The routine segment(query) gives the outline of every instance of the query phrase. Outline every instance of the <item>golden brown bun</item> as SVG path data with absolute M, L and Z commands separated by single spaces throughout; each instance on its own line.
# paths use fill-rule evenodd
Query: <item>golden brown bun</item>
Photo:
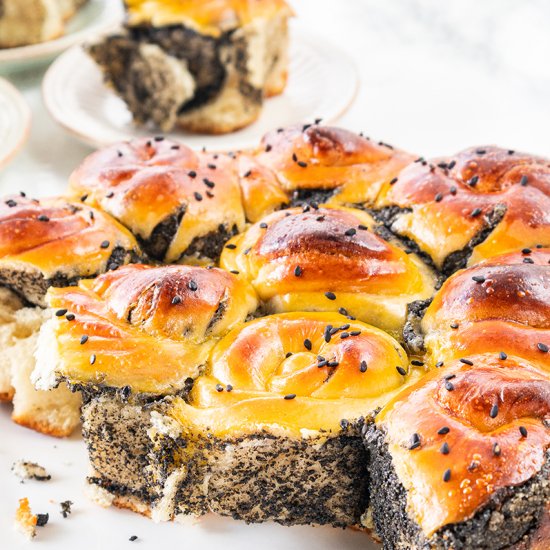
M 62 198 L 51 198 L 36 200 L 16 195 L 3 198 L 0 204 L 0 282 L 12 288 L 31 303 L 42 305 L 44 294 L 48 285 L 63 286 L 76 278 L 92 276 L 131 261 L 135 261 L 141 254 L 136 241 L 129 231 L 105 213 L 79 203 L 71 203 Z
M 488 237 L 479 244 L 476 243 L 468 263 L 473 264 L 483 259 L 527 246 L 550 245 L 550 161 L 544 159 L 495 147 L 469 148 L 453 157 L 436 159 L 429 163 L 420 159 L 403 170 L 394 185 L 386 185 L 378 199 L 378 206 L 396 206 L 412 210 L 399 214 L 392 227 L 394 231 L 414 240 L 422 250 L 430 255 L 438 267 L 442 267 L 446 258 L 452 253 L 463 249 L 484 229 L 489 231 Z
M 285 0 L 202 0 L 198 2 L 194 0 L 125 0 L 128 13 L 128 21 L 130 25 L 150 24 L 156 26 L 183 24 L 203 34 L 218 36 L 224 32 L 249 23 L 258 18 L 270 19 L 276 17 L 290 17 L 293 13 Z
M 459 272 L 446 281 L 427 310 L 422 322 L 426 346 L 434 362 L 447 360 L 481 352 L 492 352 L 496 357 L 500 354 L 520 356 L 550 371 L 550 354 L 543 351 L 550 343 L 550 249 L 526 249 L 522 252 L 516 252 L 496 257 Z
M 407 388 L 381 411 L 376 420 L 377 425 L 386 433 L 386 440 L 398 478 L 407 492 L 407 510 L 428 537 L 442 526 L 466 521 L 499 490 L 524 483 L 540 471 L 545 461 L 545 453 L 550 445 L 550 431 L 544 423 L 550 419 L 550 381 L 547 373 L 538 370 L 528 362 L 512 357 L 503 363 L 493 354 L 468 356 L 473 366 L 456 361 L 444 369 L 434 371 L 414 386 Z M 417 434 L 420 445 L 410 450 L 413 434 Z M 448 445 L 448 454 L 441 453 L 443 443 Z M 443 427 L 449 428 L 448 433 L 438 434 Z
M 341 419 L 353 421 L 372 412 L 403 387 L 404 382 L 418 378 L 417 368 L 408 373 L 408 358 L 401 346 L 392 338 L 382 331 L 358 321 L 351 321 L 338 313 L 303 313 L 299 312 L 269 316 L 255 320 L 233 331 L 220 341 L 211 354 L 206 376 L 197 380 L 190 397 L 191 406 L 178 401 L 171 413 L 184 425 L 207 427 L 219 437 L 256 432 L 262 428 L 296 434 L 303 430 L 338 432 L 341 428 Z M 402 375 L 396 367 L 402 369 L 406 376 Z
M 350 315 L 386 330 L 398 337 L 405 321 L 407 303 L 429 297 L 433 292 L 433 276 L 420 260 L 381 238 L 372 231 L 375 227 L 373 220 L 366 212 L 355 209 L 325 207 L 317 209 L 290 209 L 273 213 L 252 226 L 244 233 L 231 240 L 225 248 L 221 258 L 221 267 L 238 272 L 252 283 L 258 294 L 271 312 L 298 311 L 338 311 L 341 307 Z
M 186 146 L 161 138 L 144 138 L 113 145 L 91 154 L 70 177 L 70 190 L 77 196 L 88 195 L 87 201 L 97 205 L 116 218 L 142 240 L 145 248 L 153 257 L 170 262 L 175 262 L 185 255 L 197 260 L 212 259 L 217 254 L 222 243 L 209 246 L 205 241 L 225 240 L 231 235 L 243 229 L 245 220 L 235 162 L 226 155 L 196 153 Z
M 368 139 L 345 129 L 315 125 L 295 126 L 273 131 L 265 135 L 255 154 L 258 163 L 270 168 L 276 175 L 283 189 L 290 195 L 295 191 L 316 190 L 334 191 L 327 203 L 334 204 L 373 203 L 382 185 L 392 180 L 402 168 L 415 158 L 386 144 L 372 142 Z
M 52 378 L 63 378 L 74 384 L 102 384 L 115 387 L 129 386 L 135 392 L 169 393 L 184 389 L 187 378 L 196 378 L 216 340 L 248 317 L 258 307 L 254 291 L 244 281 L 222 270 L 180 265 L 157 267 L 135 264 L 101 276 L 93 280 L 80 281 L 79 286 L 62 289 L 50 289 L 46 300 L 55 313 L 51 320 L 49 330 L 42 330 L 36 378 L 42 379 L 41 387 L 53 382 Z M 70 321 L 66 314 L 72 314 L 76 317 Z

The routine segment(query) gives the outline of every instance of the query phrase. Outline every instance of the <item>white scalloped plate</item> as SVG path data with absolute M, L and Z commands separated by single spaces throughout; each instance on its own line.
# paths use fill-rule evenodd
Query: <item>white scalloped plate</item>
M 31 114 L 30 109 L 20 92 L 10 83 L 7 80 L 0 78 L 0 169 L 11 160 L 24 144 L 28 136 L 31 118 Z
M 205 147 L 216 150 L 245 148 L 255 145 L 266 132 L 274 128 L 295 123 L 311 122 L 316 118 L 322 118 L 324 122 L 334 122 L 352 103 L 358 87 L 358 77 L 354 64 L 347 55 L 327 42 L 324 38 L 298 31 L 292 34 L 290 56 L 289 81 L 283 95 L 266 100 L 261 116 L 255 123 L 234 133 L 218 136 L 186 133 L 182 131 L 175 131 L 166 135 L 195 148 Z M 137 128 L 133 123 L 131 115 L 123 101 L 103 84 L 101 73 L 96 64 L 77 46 L 66 52 L 55 61 L 47 72 L 43 82 L 43 96 L 45 104 L 53 118 L 68 131 L 87 144 L 97 147 L 139 136 L 151 134 L 153 130 Z
M 123 17 L 122 3 L 114 0 L 90 0 L 88 4 L 82 7 L 78 12 L 66 25 L 66 31 L 64 35 L 56 39 L 37 44 L 12 48 L 0 49 L 0 71 L 4 73 L 11 71 L 23 69 L 31 65 L 47 61 L 70 47 L 83 42 L 98 34 L 106 32 L 119 25 Z

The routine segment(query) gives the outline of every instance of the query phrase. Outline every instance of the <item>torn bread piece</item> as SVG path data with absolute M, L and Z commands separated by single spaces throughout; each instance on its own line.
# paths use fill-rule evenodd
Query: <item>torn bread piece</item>
M 242 0 L 163 2 L 155 0 L 128 0 L 126 4 L 128 17 L 122 30 L 87 47 L 87 51 L 102 70 L 106 82 L 126 103 L 138 125 L 152 124 L 166 132 L 178 127 L 194 132 L 218 134 L 234 131 L 251 123 L 259 116 L 264 97 L 281 93 L 286 85 L 288 36 L 287 21 L 292 12 L 283 0 Z
M 35 390 L 30 381 L 30 375 L 35 365 L 34 354 L 40 326 L 52 315 L 43 309 L 45 304 L 44 296 L 48 287 L 74 285 L 80 277 L 93 276 L 139 258 L 141 254 L 137 243 L 130 233 L 113 219 L 97 210 L 59 198 L 35 200 L 20 195 L 4 198 L 0 205 L 0 340 L 3 351 L 0 358 L 0 399 L 13 402 L 13 421 L 46 434 L 62 437 L 69 435 L 79 422 L 80 396 L 71 393 L 65 386 L 47 392 Z

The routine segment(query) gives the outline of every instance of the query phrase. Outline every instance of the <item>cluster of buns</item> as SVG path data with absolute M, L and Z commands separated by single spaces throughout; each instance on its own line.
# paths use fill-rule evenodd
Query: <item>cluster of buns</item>
M 550 161 L 492 147 L 474 148 L 450 158 L 426 161 L 354 133 L 316 124 L 271 131 L 254 151 L 216 153 L 198 152 L 160 137 L 117 144 L 89 156 L 70 178 L 69 202 L 55 231 L 46 202 L 8 199 L 1 222 L 13 213 L 24 239 L 6 246 L 4 285 L 29 302 L 11 308 L 39 305 L 47 304 L 40 332 L 32 380 L 40 393 L 66 385 L 83 398 L 82 420 L 93 469 L 89 482 L 101 500 L 164 519 L 214 512 L 250 522 L 273 520 L 283 524 L 320 524 L 367 527 L 390 548 L 465 548 L 548 547 L 550 482 Z M 88 243 L 98 255 L 85 273 L 80 260 Z M 57 254 L 36 254 L 40 247 L 58 246 Z M 116 243 L 127 256 L 106 256 Z M 39 222 L 47 230 L 39 237 L 30 228 Z M 106 248 L 96 240 L 111 230 Z

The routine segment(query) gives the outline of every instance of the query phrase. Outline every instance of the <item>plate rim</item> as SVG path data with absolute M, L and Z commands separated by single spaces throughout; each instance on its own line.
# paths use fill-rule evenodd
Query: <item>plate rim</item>
M 10 101 L 17 111 L 19 115 L 19 121 L 21 124 L 20 132 L 16 134 L 14 142 L 12 146 L 7 148 L 6 152 L 3 156 L 0 152 L 0 170 L 12 161 L 14 157 L 18 154 L 28 139 L 30 134 L 31 120 L 32 116 L 30 107 L 21 92 L 7 79 L 0 77 L 0 93 Z
M 123 12 L 117 1 L 116 9 L 112 9 L 115 4 L 107 0 L 96 0 L 96 2 L 101 4 L 101 10 L 96 18 L 88 23 L 81 29 L 44 42 L 10 48 L 0 48 L 0 68 L 15 62 L 26 62 L 39 60 L 62 52 L 76 45 L 87 38 L 96 34 L 100 34 L 115 28 L 121 24 Z
M 94 137 L 66 122 L 55 106 L 50 91 L 58 69 L 70 55 L 74 55 L 76 50 L 81 50 L 81 45 L 73 45 L 61 54 L 48 68 L 42 80 L 41 87 L 42 100 L 50 116 L 65 131 L 83 143 L 95 149 L 103 148 L 112 143 Z M 333 123 L 342 117 L 356 100 L 361 84 L 360 74 L 356 63 L 352 56 L 331 41 L 323 39 L 324 44 L 347 62 L 351 70 L 353 81 L 353 88 L 346 103 L 341 106 L 332 116 L 323 119 L 323 123 L 328 124 Z M 314 44 L 321 36 L 295 26 L 295 34 L 299 40 L 306 41 Z M 193 149 L 199 149 L 202 147 L 186 144 Z M 212 137 L 207 134 L 193 134 L 199 136 Z M 181 137 L 180 141 L 185 142 L 185 138 Z M 127 139 L 133 139 L 130 135 Z M 223 135 L 232 135 L 228 133 Z

